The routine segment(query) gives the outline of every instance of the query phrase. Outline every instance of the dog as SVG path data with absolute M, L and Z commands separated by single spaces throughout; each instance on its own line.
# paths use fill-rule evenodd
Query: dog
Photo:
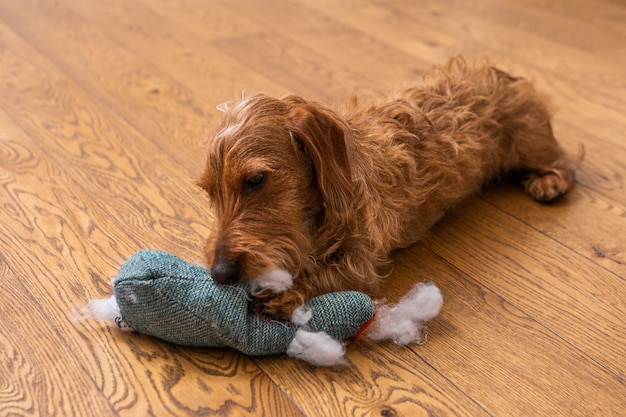
M 555 202 L 572 187 L 575 175 L 572 161 L 566 156 L 553 135 L 547 102 L 526 79 L 514 77 L 488 64 L 469 64 L 458 56 L 442 66 L 434 67 L 418 85 L 388 96 L 369 99 L 353 98 L 339 111 L 296 95 L 275 98 L 264 94 L 252 94 L 218 108 L 223 112 L 208 140 L 206 164 L 197 182 L 208 195 L 215 222 L 203 252 L 212 275 L 219 284 L 251 280 L 255 308 L 272 317 L 289 319 L 294 309 L 316 295 L 341 290 L 359 290 L 373 295 L 389 274 L 390 252 L 416 243 L 434 223 L 493 179 L 509 173 L 520 173 L 525 191 L 538 202 Z

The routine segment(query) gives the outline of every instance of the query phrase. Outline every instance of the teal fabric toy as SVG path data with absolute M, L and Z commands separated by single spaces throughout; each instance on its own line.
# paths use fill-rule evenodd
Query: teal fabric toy
M 248 355 L 264 355 L 284 353 L 318 366 L 331 366 L 345 363 L 345 340 L 358 335 L 374 321 L 376 306 L 366 294 L 353 291 L 330 293 L 313 298 L 296 310 L 289 322 L 275 321 L 250 310 L 250 286 L 247 282 L 228 285 L 215 283 L 206 269 L 186 262 L 171 254 L 156 250 L 144 250 L 136 253 L 123 264 L 113 282 L 114 293 L 110 298 L 91 300 L 82 311 L 83 318 L 87 317 L 114 322 L 120 329 L 139 332 L 179 345 L 234 348 Z M 376 340 L 391 339 L 403 344 L 419 341 L 422 323 L 437 315 L 441 306 L 441 294 L 435 286 L 418 284 L 397 306 L 377 305 L 381 313 L 367 336 Z
M 108 299 L 91 301 L 84 312 L 93 317 L 113 321 L 123 330 L 131 330 L 181 345 L 215 347 L 230 347 L 249 355 L 263 355 L 285 353 L 301 358 L 316 365 L 333 365 L 342 362 L 344 351 L 342 341 L 358 334 L 374 317 L 374 303 L 366 294 L 352 291 L 327 294 L 312 299 L 299 309 L 296 322 L 282 322 L 269 319 L 249 310 L 249 285 L 245 283 L 226 285 L 215 283 L 206 269 L 186 262 L 171 254 L 156 250 L 145 250 L 136 253 L 123 264 L 117 276 L 113 281 L 114 295 Z

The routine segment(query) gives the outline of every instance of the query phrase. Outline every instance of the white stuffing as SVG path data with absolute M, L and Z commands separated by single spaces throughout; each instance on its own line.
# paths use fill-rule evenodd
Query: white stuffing
M 114 322 L 116 317 L 121 316 L 120 310 L 114 295 L 105 299 L 92 299 L 88 301 L 87 305 L 78 311 L 79 312 L 73 311 L 75 320 L 82 320 L 90 318 L 100 321 L 107 321 Z
M 121 312 L 114 294 L 108 298 L 104 299 L 92 299 L 88 301 L 87 305 L 78 311 L 74 310 L 72 311 L 73 321 L 78 321 L 91 318 L 100 321 L 107 321 L 113 323 L 122 330 L 130 331 L 132 330 L 121 317 Z
M 308 309 L 303 306 L 301 306 L 293 311 L 291 318 L 291 322 L 297 325 L 305 325 L 311 320 L 312 316 L 312 310 Z
M 376 318 L 373 324 L 366 334 L 370 339 L 378 341 L 390 339 L 399 344 L 405 345 L 413 342 L 422 343 L 422 332 L 423 324 L 437 316 L 443 306 L 443 298 L 439 289 L 433 284 L 418 284 L 394 306 L 379 305 Z
M 292 287 L 293 283 L 293 278 L 291 274 L 283 269 L 275 268 L 251 280 L 251 294 L 257 295 L 264 290 L 270 290 L 276 293 L 280 293 Z
M 345 345 L 324 332 L 310 332 L 299 328 L 286 353 L 292 357 L 303 360 L 315 366 L 330 366 L 345 365 L 348 363 L 345 357 Z
M 298 329 L 287 351 L 288 355 L 307 362 L 315 366 L 334 366 L 347 364 L 345 357 L 345 345 L 324 332 L 313 332 L 306 330 L 306 326 L 312 317 L 312 310 L 306 308 L 302 305 L 292 313 L 291 322 L 304 327 Z

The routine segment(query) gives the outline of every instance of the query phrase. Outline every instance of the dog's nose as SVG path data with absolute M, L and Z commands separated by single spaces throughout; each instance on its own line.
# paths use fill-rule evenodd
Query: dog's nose
M 222 262 L 218 262 L 213 265 L 210 272 L 212 277 L 214 281 L 224 284 L 228 284 L 236 282 L 239 280 L 241 272 L 241 267 L 239 261 L 224 261 Z

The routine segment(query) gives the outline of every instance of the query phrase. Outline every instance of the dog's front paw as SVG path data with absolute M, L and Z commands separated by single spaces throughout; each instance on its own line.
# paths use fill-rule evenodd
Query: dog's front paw
M 293 278 L 291 274 L 285 270 L 278 268 L 273 268 L 251 280 L 251 294 L 256 295 L 264 291 L 270 291 L 277 294 L 282 292 L 292 287 L 293 285 Z
M 280 293 L 277 293 L 270 290 L 262 290 L 255 294 L 255 298 L 252 302 L 252 310 L 261 314 L 277 320 L 289 320 L 296 309 L 304 304 L 305 298 L 299 292 L 292 290 L 287 290 Z

